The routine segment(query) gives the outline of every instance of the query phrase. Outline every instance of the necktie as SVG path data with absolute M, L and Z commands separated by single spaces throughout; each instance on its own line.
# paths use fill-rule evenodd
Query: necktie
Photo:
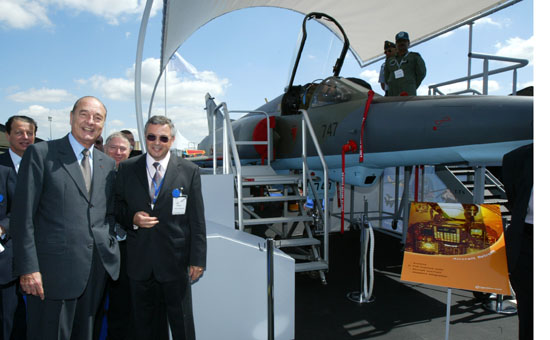
M 91 170 L 89 160 L 89 150 L 87 149 L 83 149 L 85 150 L 82 150 L 83 157 L 81 163 L 81 168 L 83 175 L 86 187 L 88 194 L 90 194 L 91 184 L 92 179 L 91 176 Z
M 160 169 L 160 163 L 156 162 L 152 164 L 154 165 L 155 171 L 154 176 L 153 176 L 151 185 L 150 190 L 151 201 L 154 202 L 157 195 L 158 195 L 158 191 L 160 191 L 161 178 Z

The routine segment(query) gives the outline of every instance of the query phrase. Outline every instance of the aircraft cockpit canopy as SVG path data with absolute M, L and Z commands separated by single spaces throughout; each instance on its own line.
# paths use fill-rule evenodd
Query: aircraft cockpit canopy
M 353 83 L 344 81 L 340 78 L 336 77 L 329 77 L 319 84 L 313 89 L 313 93 L 309 107 L 313 108 L 328 105 L 336 104 L 348 101 L 352 99 L 354 93 L 360 93 L 360 87 Z M 306 97 L 307 99 L 307 92 Z
M 302 85 L 293 86 L 286 91 L 282 99 L 281 106 L 281 111 L 282 115 L 289 115 L 298 114 L 300 109 L 306 110 L 333 104 L 337 104 L 360 98 L 366 98 L 368 91 L 372 89 L 369 83 L 357 78 L 344 78 L 332 76 L 318 83 L 314 82 L 301 86 Z

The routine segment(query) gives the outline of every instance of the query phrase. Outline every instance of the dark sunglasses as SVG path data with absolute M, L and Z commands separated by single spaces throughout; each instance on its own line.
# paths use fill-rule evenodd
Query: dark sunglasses
M 146 136 L 147 140 L 152 142 L 156 141 L 157 138 L 158 137 L 152 134 L 150 134 Z M 158 139 L 163 143 L 168 143 L 169 139 L 169 137 L 165 136 L 159 136 Z

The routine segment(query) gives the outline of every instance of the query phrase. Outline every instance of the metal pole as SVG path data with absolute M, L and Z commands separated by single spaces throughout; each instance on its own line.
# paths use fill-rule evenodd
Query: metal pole
M 488 59 L 484 59 L 483 68 L 483 95 L 487 95 L 488 93 L 488 75 L 489 71 L 487 70 L 489 69 L 488 65 L 489 63 Z
M 470 89 L 470 84 L 471 78 L 470 80 L 471 72 L 471 67 L 472 59 L 471 55 L 472 51 L 472 40 L 473 26 L 473 22 L 471 22 L 467 25 L 469 25 L 469 39 L 468 58 L 468 72 L 467 89 Z
M 410 208 L 409 189 L 409 184 L 411 176 L 412 170 L 412 166 L 406 166 L 405 169 L 404 180 L 404 184 L 403 195 L 401 205 L 403 207 L 402 214 L 403 227 L 402 230 L 402 238 L 401 243 L 404 244 L 406 243 L 407 232 L 408 230 L 409 212 Z
M 273 296 L 274 278 L 273 262 L 274 248 L 274 242 L 272 238 L 268 238 L 267 240 L 267 291 L 268 321 L 268 340 L 274 340 L 274 300 Z
M 143 122 L 141 96 L 141 71 L 143 54 L 144 42 L 148 22 L 152 6 L 153 0 L 148 0 L 145 7 L 141 23 L 140 30 L 138 38 L 138 43 L 136 55 L 134 88 L 135 92 L 135 98 L 136 114 L 137 126 L 139 138 L 143 145 L 145 144 L 144 131 L 144 126 Z
M 514 69 L 513 72 L 513 90 L 512 94 L 515 95 L 516 95 L 517 87 L 517 69 Z
M 212 134 L 213 162 L 213 174 L 216 175 L 217 173 L 217 159 L 216 155 L 217 151 L 216 142 L 217 144 L 216 135 L 216 112 L 215 110 L 212 119 Z M 224 132 L 222 138 L 224 138 L 224 143 L 222 148 L 223 148 L 222 152 L 224 152 L 226 145 L 225 141 L 226 137 L 225 132 L 225 121 L 223 125 L 223 130 Z M 225 175 L 225 166 L 223 169 Z
M 48 119 L 50 127 L 50 139 L 48 140 L 52 140 L 52 117 L 50 116 L 48 116 Z
M 445 340 L 448 340 L 449 336 L 450 323 L 450 319 L 451 301 L 452 289 L 450 288 L 448 288 L 447 297 L 446 316 L 446 325 L 445 336 Z
M 480 166 L 475 168 L 474 182 L 473 203 L 476 204 L 480 204 L 484 203 L 485 180 L 485 173 L 486 171 L 484 166 Z
M 400 173 L 400 169 L 399 167 L 395 167 L 395 177 L 394 175 L 395 180 L 394 184 L 395 186 L 394 201 L 394 218 L 392 222 L 392 227 L 395 231 L 397 229 L 398 223 L 397 218 L 398 220 L 399 204 L 399 189 Z

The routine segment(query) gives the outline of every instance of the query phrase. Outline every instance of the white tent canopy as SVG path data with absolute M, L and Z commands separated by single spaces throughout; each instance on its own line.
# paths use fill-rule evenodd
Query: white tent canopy
M 189 140 L 182 135 L 179 130 L 176 129 L 176 137 L 171 149 L 181 150 L 181 151 L 185 150 L 189 148 Z
M 476 0 L 444 1 L 422 0 L 409 1 L 395 0 L 347 0 L 343 1 L 327 0 L 224 0 L 164 0 L 164 8 L 161 56 L 161 66 L 158 79 L 172 56 L 186 39 L 198 29 L 217 17 L 236 10 L 252 7 L 271 7 L 284 8 L 305 14 L 312 12 L 321 12 L 330 15 L 343 27 L 350 42 L 350 48 L 360 65 L 364 66 L 370 61 L 381 56 L 380 41 L 388 40 L 393 41 L 396 31 L 406 30 L 411 38 L 411 45 L 417 44 L 502 8 L 507 7 L 521 0 Z M 147 23 L 153 0 L 148 0 L 144 11 L 138 43 L 135 78 L 136 113 L 138 121 L 138 129 L 142 129 L 143 123 L 141 103 L 141 65 L 143 45 Z M 333 27 L 326 26 L 337 34 Z
M 210 21 L 224 14 L 243 8 L 262 6 L 284 8 L 305 14 L 312 12 L 321 12 L 330 15 L 342 25 L 349 39 L 352 51 L 360 64 L 364 65 L 370 60 L 381 55 L 380 41 L 388 40 L 393 41 L 396 33 L 401 30 L 407 31 L 412 39 L 412 44 L 425 40 L 447 29 L 463 23 L 496 7 L 511 2 L 507 0 L 472 0 L 450 1 L 417 0 L 413 1 L 391 0 L 348 0 L 344 1 L 324 0 L 278 0 L 252 0 L 230 1 L 208 0 L 166 0 L 166 8 L 163 23 L 162 66 L 166 65 L 173 54 L 192 33 Z

